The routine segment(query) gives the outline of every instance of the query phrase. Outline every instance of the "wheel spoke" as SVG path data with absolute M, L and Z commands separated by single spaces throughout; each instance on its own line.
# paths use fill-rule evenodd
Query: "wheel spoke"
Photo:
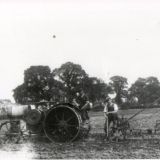
M 73 116 L 69 118 L 65 121 L 68 122 L 74 118 Z
M 56 135 L 54 134 L 58 131 L 56 130 L 51 131 L 51 134 L 54 135 Z
M 56 110 L 55 111 L 55 117 L 57 121 L 60 121 L 60 119 L 58 118 Z
M 70 138 L 68 137 L 73 137 L 73 136 L 66 127 L 65 129 L 68 135 L 67 137 Z
M 64 142 L 65 139 L 64 132 L 63 128 L 61 131 L 57 131 L 59 132 L 57 136 L 58 138 L 59 136 L 59 140 L 62 141 L 63 140 Z
M 76 129 L 77 125 L 67 124 L 68 127 L 75 127 Z
M 60 126 L 60 124 L 58 123 L 54 123 L 56 124 L 50 124 L 47 126 L 51 127 L 56 126 Z
M 62 115 L 62 120 L 64 120 L 64 111 Z

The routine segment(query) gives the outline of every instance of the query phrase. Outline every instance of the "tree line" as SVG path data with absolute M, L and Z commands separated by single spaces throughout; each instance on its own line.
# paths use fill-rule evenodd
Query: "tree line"
M 111 77 L 109 83 L 104 82 L 102 79 L 95 77 L 90 77 L 82 67 L 81 65 L 70 62 L 66 62 L 58 68 L 51 70 L 49 66 L 31 66 L 24 71 L 24 82 L 13 90 L 13 96 L 16 102 L 16 103 L 25 104 L 43 101 L 52 101 L 61 103 L 62 102 L 67 102 L 72 103 L 73 99 L 77 99 L 84 94 L 88 99 L 88 100 L 94 104 L 102 103 L 106 96 L 110 94 L 116 93 L 114 99 L 117 104 L 123 108 L 127 106 L 131 107 L 136 105 L 139 106 L 144 106 L 153 102 L 160 97 L 160 84 L 159 80 L 155 77 L 139 78 L 129 87 L 127 78 L 118 75 Z

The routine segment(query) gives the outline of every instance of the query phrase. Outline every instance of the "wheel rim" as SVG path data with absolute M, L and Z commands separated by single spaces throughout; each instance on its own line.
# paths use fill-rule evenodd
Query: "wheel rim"
M 44 130 L 46 135 L 51 141 L 64 142 L 69 142 L 75 140 L 78 136 L 80 131 L 81 119 L 80 115 L 72 108 L 68 106 L 63 105 L 59 105 L 61 106 L 54 107 L 50 109 L 48 113 L 44 122 Z

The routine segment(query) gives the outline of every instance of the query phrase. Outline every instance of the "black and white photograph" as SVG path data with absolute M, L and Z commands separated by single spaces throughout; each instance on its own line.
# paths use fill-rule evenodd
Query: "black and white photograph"
M 160 0 L 0 0 L 0 115 L 0 159 L 5 160 L 63 159 L 160 159 L 160 43 Z

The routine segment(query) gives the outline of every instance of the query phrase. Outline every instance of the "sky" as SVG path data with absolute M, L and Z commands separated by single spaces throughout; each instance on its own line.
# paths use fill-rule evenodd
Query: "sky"
M 5 99 L 5 98 L 13 100 L 13 94 L 12 90 L 23 83 L 24 71 L 32 65 L 48 65 L 52 70 L 69 61 L 81 65 L 84 70 L 91 76 L 95 76 L 102 79 L 107 82 L 111 76 L 118 75 L 126 77 L 131 85 L 135 80 L 140 77 L 156 76 L 160 81 L 160 6 L 160 1 L 156 0 L 80 0 L 31 0 L 26 1 L 24 0 L 0 0 L 0 75 L 0 99 Z M 54 34 L 57 38 L 52 38 Z

